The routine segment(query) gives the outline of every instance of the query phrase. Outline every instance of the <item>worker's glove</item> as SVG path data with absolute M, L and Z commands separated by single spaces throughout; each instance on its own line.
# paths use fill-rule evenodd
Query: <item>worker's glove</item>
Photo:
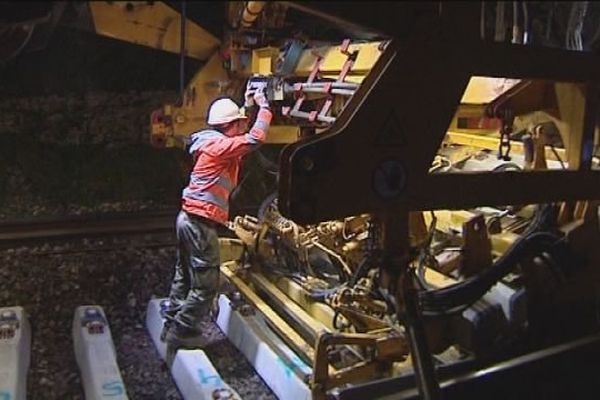
M 261 108 L 269 108 L 269 104 L 264 88 L 259 88 L 254 92 L 253 99 L 256 104 Z

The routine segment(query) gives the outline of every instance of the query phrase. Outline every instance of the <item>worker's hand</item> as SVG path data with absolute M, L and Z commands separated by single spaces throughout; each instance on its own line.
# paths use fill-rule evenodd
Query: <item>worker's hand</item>
M 259 107 L 264 108 L 269 108 L 269 104 L 264 88 L 260 88 L 255 91 L 253 97 L 254 101 Z
M 254 100 L 253 99 L 256 91 L 257 90 L 249 87 L 251 86 L 248 86 L 244 95 L 245 102 L 244 105 L 246 107 L 250 107 L 254 104 Z

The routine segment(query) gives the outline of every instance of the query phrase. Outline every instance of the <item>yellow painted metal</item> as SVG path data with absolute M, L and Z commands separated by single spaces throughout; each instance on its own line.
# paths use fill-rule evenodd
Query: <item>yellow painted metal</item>
M 567 159 L 569 164 L 569 168 L 578 169 L 581 161 L 580 150 L 582 145 L 585 105 L 586 100 L 582 88 L 577 85 L 570 83 L 560 83 L 555 83 L 555 92 L 561 119 L 564 123 L 562 134 L 567 152 Z
M 265 302 L 261 299 L 249 285 L 240 278 L 230 269 L 230 265 L 236 263 L 232 261 L 221 265 L 221 273 L 231 281 L 239 290 L 247 301 L 257 309 L 271 324 L 272 328 L 277 330 L 277 332 L 286 342 L 299 356 L 312 365 L 315 358 L 315 352 L 313 348 L 305 342 L 303 338 Z
M 241 259 L 242 253 L 243 253 L 244 245 L 242 241 L 238 239 L 226 238 L 218 238 L 219 245 L 220 257 L 222 263 L 233 261 L 237 261 Z
M 315 49 L 309 49 L 304 51 L 301 56 L 295 71 L 296 76 L 308 76 L 312 70 L 317 58 L 316 53 L 324 58 L 320 70 L 322 74 L 336 79 L 338 75 L 347 59 L 347 55 L 343 54 L 340 50 L 340 46 L 327 46 L 325 47 L 319 47 Z M 362 77 L 366 76 L 382 53 L 380 49 L 382 42 L 369 42 L 371 43 L 351 44 L 347 50 L 351 53 L 356 50 L 359 51 L 358 56 L 353 66 L 348 75 L 349 78 L 357 75 Z
M 317 340 L 315 365 L 313 371 L 312 400 L 326 399 L 325 394 L 327 390 L 349 383 L 355 383 L 390 375 L 392 371 L 392 362 L 404 358 L 408 352 L 408 345 L 404 339 L 386 328 L 381 330 L 368 333 L 342 333 L 327 335 L 321 335 Z M 330 349 L 339 345 L 348 346 L 369 347 L 374 348 L 374 356 L 369 359 L 358 362 L 350 366 L 345 367 L 332 374 L 326 368 L 328 364 Z
M 176 124 L 175 134 L 180 138 L 186 137 L 193 133 L 209 126 L 204 122 L 206 119 L 205 111 L 202 115 L 195 115 L 199 113 L 195 110 L 188 110 L 180 108 L 177 108 L 180 116 L 185 115 L 185 122 Z M 272 144 L 287 144 L 297 141 L 300 135 L 300 129 L 298 126 L 290 125 L 272 125 L 267 132 L 266 140 L 265 143 Z
M 101 35 L 175 53 L 180 53 L 181 25 L 181 17 L 179 13 L 162 2 L 132 1 L 90 1 L 89 5 L 96 32 Z M 203 60 L 207 59 L 219 46 L 220 40 L 188 18 L 186 22 L 186 35 L 185 44 L 187 56 Z
M 430 268 L 425 268 L 425 278 L 427 282 L 434 286 L 438 288 L 442 288 L 450 286 L 457 283 L 457 280 L 451 277 L 442 274 Z
M 252 50 L 251 70 L 252 74 L 269 75 L 273 75 L 273 69 L 276 60 L 280 53 L 279 49 L 274 47 L 267 47 L 263 48 Z
M 360 84 L 365 79 L 366 75 L 347 75 L 344 81 L 346 82 L 350 82 Z M 338 78 L 338 75 L 324 74 L 321 76 L 326 79 L 330 79 L 335 80 Z
M 443 232 L 461 232 L 463 224 L 477 215 L 473 212 L 462 210 L 455 211 L 445 210 L 436 210 L 435 215 L 437 220 L 435 228 Z M 511 232 L 503 232 L 498 234 L 491 234 L 490 237 L 493 254 L 497 256 L 503 254 L 515 241 L 520 236 Z M 431 217 L 430 213 L 423 213 L 424 218 L 427 225 L 431 224 Z
M 206 122 L 208 109 L 214 99 L 221 96 L 234 96 L 243 81 L 230 79 L 222 64 L 220 55 L 216 52 L 191 80 L 186 89 L 183 104 L 179 106 L 169 105 L 172 117 L 172 131 L 166 136 L 172 136 L 182 143 L 183 139 L 195 132 L 208 127 Z M 267 132 L 266 143 L 275 144 L 285 144 L 297 141 L 300 133 L 299 127 L 294 125 L 272 125 Z
M 274 67 L 274 62 L 280 54 L 279 49 L 272 47 L 266 47 L 252 51 L 252 60 L 248 67 L 248 71 L 243 71 L 240 76 L 235 77 L 229 76 L 223 65 L 219 53 L 215 51 L 212 56 L 192 79 L 186 89 L 182 105 L 164 105 L 164 114 L 170 116 L 171 124 L 152 126 L 152 134 L 162 136 L 167 146 L 176 146 L 183 147 L 186 140 L 191 134 L 207 127 L 206 116 L 210 103 L 219 96 L 230 96 L 235 98 L 242 90 L 242 86 L 245 82 L 244 77 L 252 73 L 264 75 L 271 75 Z M 324 56 L 324 61 L 320 69 L 322 76 L 336 79 L 348 57 L 340 51 L 340 46 L 329 46 L 303 52 L 294 75 L 300 77 L 309 75 L 316 59 L 315 53 Z M 375 63 L 381 52 L 379 48 L 381 41 L 372 43 L 349 45 L 349 52 L 359 51 L 358 56 L 352 68 L 347 76 L 346 81 L 360 83 Z M 275 144 L 285 144 L 297 141 L 300 136 L 300 128 L 296 125 L 287 125 L 273 124 L 267 134 L 266 143 Z M 235 49 L 230 49 L 231 55 L 235 54 Z
M 459 211 L 439 210 L 435 210 L 435 216 L 437 220 L 436 225 L 436 229 L 444 232 L 455 231 L 460 231 L 462 228 L 462 224 L 474 217 L 475 215 L 474 213 L 466 211 Z M 425 221 L 428 226 L 431 224 L 431 217 L 430 213 L 423 213 Z
M 501 232 L 501 233 L 490 235 L 490 237 L 492 244 L 493 251 L 496 255 L 500 255 L 505 253 L 508 249 L 516 240 L 520 238 L 520 235 L 516 234 L 512 232 Z
M 334 329 L 333 324 L 334 310 L 330 307 L 322 303 L 316 302 L 312 300 L 306 291 L 298 284 L 287 278 L 279 278 L 275 283 L 277 287 L 296 303 L 300 306 L 310 315 L 322 323 L 328 328 L 332 330 Z
M 461 104 L 488 104 L 499 96 L 501 95 L 521 81 L 518 79 L 513 79 L 489 77 L 475 76 L 471 77 L 461 100 Z
M 214 99 L 222 95 L 229 95 L 228 91 L 231 90 L 229 80 L 227 73 L 223 67 L 219 53 L 214 53 L 207 62 L 192 79 L 186 88 L 183 103 L 181 107 L 173 106 L 173 136 L 186 137 L 192 133 L 198 131 L 207 127 L 206 118 L 209 106 Z
M 275 144 L 281 144 L 292 143 L 298 140 L 300 136 L 300 127 L 293 125 L 272 125 L 267 132 L 266 143 Z
M 310 74 L 317 59 L 317 54 L 324 58 L 320 68 L 320 73 L 323 78 L 336 79 L 348 57 L 346 54 L 342 53 L 339 46 L 325 46 L 304 50 L 300 58 L 294 74 L 300 77 L 305 77 Z M 383 42 L 374 42 L 370 43 L 351 44 L 348 49 L 349 53 L 359 50 L 358 56 L 344 81 L 351 82 L 360 83 L 371 69 L 381 54 L 380 47 Z M 269 75 L 273 73 L 274 62 L 280 55 L 279 49 L 272 47 L 267 47 L 253 50 L 252 54 L 251 71 L 254 74 Z
M 445 139 L 446 143 L 456 144 L 483 149 L 494 150 L 498 150 L 499 142 L 499 137 L 493 137 L 466 133 L 462 132 L 448 131 Z M 511 152 L 523 154 L 524 150 L 522 142 L 516 141 L 511 141 Z M 549 146 L 545 146 L 545 153 L 547 159 L 558 161 L 557 158 Z M 563 161 L 566 155 L 565 150 L 561 148 L 554 148 Z
M 241 26 L 245 28 L 251 27 L 253 23 L 262 11 L 265 6 L 267 2 L 265 1 L 248 1 L 244 9 L 241 20 Z
M 485 105 L 460 103 L 458 111 L 456 114 L 457 116 L 466 117 L 483 117 L 485 114 Z
M 307 313 L 304 309 L 297 304 L 289 297 L 266 278 L 259 273 L 249 272 L 248 276 L 251 282 L 257 287 L 273 296 L 283 306 L 300 320 L 304 326 L 310 329 L 316 338 L 320 334 L 330 332 L 331 328 L 326 327 L 322 322 L 318 321 Z

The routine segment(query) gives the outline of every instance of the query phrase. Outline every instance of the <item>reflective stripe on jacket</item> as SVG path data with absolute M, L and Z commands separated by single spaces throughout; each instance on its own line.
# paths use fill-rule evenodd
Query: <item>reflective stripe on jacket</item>
M 201 216 L 223 224 L 229 219 L 229 195 L 238 183 L 238 177 L 242 157 L 264 142 L 267 130 L 270 124 L 272 116 L 270 109 L 262 108 L 259 112 L 255 123 L 248 133 L 230 138 L 217 130 L 203 130 L 192 135 L 192 144 L 189 152 L 194 156 L 195 164 L 191 173 L 189 184 L 182 192 L 182 209 L 189 213 Z

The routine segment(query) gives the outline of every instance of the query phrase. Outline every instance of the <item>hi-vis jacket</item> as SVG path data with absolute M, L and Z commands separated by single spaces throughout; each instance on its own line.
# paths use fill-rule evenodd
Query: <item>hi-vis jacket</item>
M 248 133 L 230 138 L 217 130 L 204 130 L 191 135 L 192 144 L 189 151 L 194 156 L 195 164 L 191 173 L 189 184 L 182 192 L 182 209 L 191 214 L 198 215 L 223 224 L 229 219 L 229 196 L 234 187 L 238 184 L 238 177 L 242 157 L 265 141 L 266 133 L 272 118 L 272 112 L 267 108 L 260 108 L 255 123 Z

